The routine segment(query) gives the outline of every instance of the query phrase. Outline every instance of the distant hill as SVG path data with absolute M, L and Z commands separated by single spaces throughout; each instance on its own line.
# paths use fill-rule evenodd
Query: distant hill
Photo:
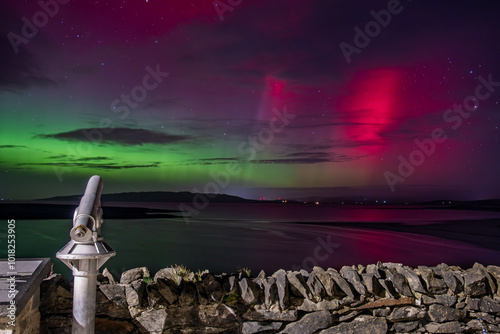
M 7 202 L 5 203 L 0 203 L 0 219 L 12 219 L 13 217 L 17 220 L 24 219 L 66 219 L 71 220 L 78 204 L 56 204 L 34 203 L 27 202 L 21 203 L 15 203 Z M 179 216 L 180 211 L 161 209 L 163 210 L 135 207 L 115 207 L 103 206 L 103 215 L 104 219 L 130 219 L 153 218 L 170 218 Z
M 496 211 L 500 210 L 500 199 L 493 199 L 466 201 L 446 200 L 437 200 L 420 202 L 414 201 L 410 203 L 406 201 L 377 201 L 373 199 L 369 199 L 356 197 L 335 198 L 317 197 L 308 197 L 294 200 L 290 199 L 286 200 L 290 204 L 315 203 L 341 205 L 374 205 L 378 206 L 393 205 L 418 206 L 430 208 L 434 208 L 438 207 L 450 209 L 486 210 L 491 211 Z M 278 203 L 282 201 L 278 200 L 252 200 L 225 194 L 199 194 L 186 191 L 178 192 L 171 192 L 157 191 L 155 192 L 131 192 L 108 194 L 104 194 L 100 197 L 102 202 L 136 202 L 165 203 L 172 202 L 191 203 L 195 200 L 195 196 L 204 196 L 212 203 Z M 83 195 L 60 196 L 36 200 L 43 202 L 43 201 L 64 202 L 78 203 Z M 198 202 L 201 198 L 196 198 Z
M 250 200 L 235 196 L 223 194 L 197 194 L 185 191 L 186 192 L 163 192 L 159 191 L 157 192 L 131 192 L 111 194 L 105 194 L 101 195 L 101 201 L 104 202 L 193 202 L 196 196 L 205 196 L 212 203 L 254 203 L 262 201 Z M 42 199 L 40 200 L 43 201 L 78 202 L 84 194 L 80 195 L 60 196 Z

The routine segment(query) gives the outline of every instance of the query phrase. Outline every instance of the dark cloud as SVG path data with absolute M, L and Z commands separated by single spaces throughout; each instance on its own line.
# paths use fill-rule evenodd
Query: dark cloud
M 318 158 L 314 157 L 312 158 L 292 158 L 274 159 L 270 159 L 252 160 L 249 162 L 256 164 L 313 164 L 320 163 L 331 162 L 331 160 L 326 158 Z
M 215 161 L 213 162 L 219 161 L 228 162 L 238 160 L 237 158 L 208 158 L 206 159 L 200 159 L 197 161 L 208 161 L 206 162 Z
M 330 153 L 324 152 L 294 152 L 296 153 L 291 153 L 286 156 L 289 158 L 328 158 L 330 155 Z
M 15 149 L 20 148 L 27 148 L 26 146 L 22 145 L 0 145 L 0 149 L 10 149 L 17 148 Z
M 343 162 L 356 160 L 365 156 L 352 156 L 332 153 L 330 152 L 295 152 L 293 153 L 287 154 L 281 158 L 260 159 L 246 160 L 239 158 L 214 158 L 190 160 L 182 163 L 184 165 L 213 165 L 235 163 L 269 164 L 312 164 L 328 162 Z
M 171 144 L 190 139 L 190 136 L 180 135 L 174 135 L 142 129 L 120 128 L 108 129 L 111 133 L 103 133 L 102 129 L 98 128 L 89 128 L 85 129 L 80 129 L 72 131 L 53 134 L 42 134 L 35 136 L 39 138 L 64 140 L 71 141 L 88 141 L 96 143 L 112 143 L 126 145 L 163 144 Z
M 239 158 L 208 158 L 204 159 L 194 159 L 185 161 L 180 164 L 182 165 L 215 165 L 233 163 L 239 160 L 237 159 Z
M 312 164 L 330 162 L 344 162 L 348 161 L 357 160 L 365 156 L 354 156 L 339 154 L 328 152 L 294 152 L 296 153 L 291 153 L 282 158 L 272 159 L 259 159 L 250 161 L 251 163 L 262 164 Z
M 148 164 L 138 165 L 128 164 L 120 165 L 116 163 L 103 164 L 99 164 L 80 162 L 76 161 L 74 162 L 63 162 L 41 163 L 21 163 L 17 164 L 18 168 L 21 169 L 25 168 L 29 169 L 35 166 L 49 166 L 65 168 L 69 168 L 73 167 L 93 169 L 100 170 L 116 170 L 125 169 L 148 168 L 152 168 L 159 167 L 161 163 L 155 162 Z
M 81 158 L 76 160 L 80 162 L 91 161 L 97 161 L 112 160 L 108 157 L 89 157 L 87 158 Z
M 48 159 L 53 160 L 62 161 L 60 160 L 66 161 L 79 162 L 98 161 L 107 161 L 112 160 L 111 158 L 107 157 L 94 157 L 76 158 L 75 156 L 61 155 L 57 155 L 59 156 L 54 156 L 48 157 Z
M 17 169 L 31 169 L 36 166 L 48 166 L 66 168 L 84 168 L 100 170 L 117 170 L 124 169 L 147 168 L 159 167 L 162 163 L 158 162 L 150 162 L 147 164 L 137 164 L 119 163 L 113 162 L 112 158 L 99 156 L 79 158 L 69 155 L 60 155 L 58 156 L 54 156 L 47 158 L 52 162 L 26 163 L 19 163 L 16 165 Z

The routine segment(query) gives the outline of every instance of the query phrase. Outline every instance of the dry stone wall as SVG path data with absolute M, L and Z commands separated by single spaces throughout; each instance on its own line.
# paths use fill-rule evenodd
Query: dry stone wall
M 97 293 L 96 333 L 180 333 L 184 334 L 205 333 L 287 333 L 291 334 L 400 333 L 500 333 L 500 267 L 477 264 L 467 270 L 442 264 L 432 267 L 413 268 L 393 263 L 379 263 L 366 266 L 346 266 L 338 270 L 315 267 L 311 272 L 279 270 L 268 277 L 263 271 L 256 277 L 250 278 L 243 272 L 232 275 L 215 275 L 206 271 L 201 275 L 182 275 L 174 268 L 161 269 L 152 277 L 147 268 L 136 268 L 123 273 L 119 281 L 106 270 L 100 275 Z M 71 333 L 72 285 L 59 275 L 53 275 L 41 284 L 41 333 Z

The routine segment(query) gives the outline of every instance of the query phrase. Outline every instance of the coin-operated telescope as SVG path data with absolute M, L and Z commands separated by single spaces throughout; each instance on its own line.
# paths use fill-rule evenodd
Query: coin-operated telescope
M 75 211 L 73 219 L 73 226 L 70 232 L 71 240 L 55 255 L 72 270 L 74 278 L 73 313 L 73 319 L 72 334 L 94 333 L 95 327 L 96 289 L 98 270 L 108 259 L 117 253 L 106 243 L 101 235 L 102 217 L 102 210 L 100 201 L 103 185 L 101 177 L 94 174 L 89 180 L 85 192 L 78 207 Z

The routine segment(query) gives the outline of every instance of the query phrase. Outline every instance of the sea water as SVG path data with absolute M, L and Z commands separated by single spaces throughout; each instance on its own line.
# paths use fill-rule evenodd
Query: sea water
M 118 252 L 104 266 L 116 275 L 128 269 L 143 266 L 148 267 L 153 275 L 158 270 L 175 264 L 184 265 L 193 271 L 208 269 L 215 273 L 231 273 L 243 268 L 251 269 L 254 276 L 262 269 L 268 274 L 280 269 L 302 269 L 311 270 L 314 265 L 339 269 L 343 266 L 381 262 L 398 262 L 411 266 L 445 263 L 468 267 L 475 262 L 500 265 L 500 212 L 475 211 L 397 207 L 346 207 L 330 205 L 222 204 L 213 203 L 188 220 L 179 215 L 175 218 L 124 219 L 106 219 L 102 229 L 103 238 Z M 16 257 L 52 257 L 56 271 L 68 277 L 72 274 L 55 256 L 56 252 L 68 242 L 72 219 L 64 220 L 16 220 Z M 0 231 L 0 256 L 6 257 L 6 230 L 3 225 Z M 156 203 L 142 204 L 148 207 L 166 207 Z M 176 209 L 176 205 L 170 204 L 169 209 Z

